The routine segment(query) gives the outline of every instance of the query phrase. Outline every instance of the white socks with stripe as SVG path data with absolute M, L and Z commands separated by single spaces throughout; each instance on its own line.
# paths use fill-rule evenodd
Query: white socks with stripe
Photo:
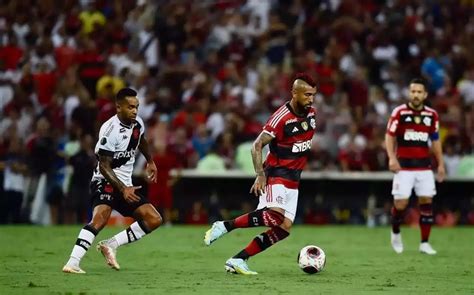
M 72 251 L 69 259 L 66 265 L 74 266 L 78 266 L 81 260 L 88 250 L 92 244 L 98 232 L 91 225 L 86 225 L 80 232 L 77 239 Z
M 138 240 L 150 232 L 147 230 L 145 225 L 141 221 L 137 221 L 132 224 L 127 229 L 120 232 L 110 239 L 108 241 L 109 246 L 115 249 L 125 244 L 131 243 Z

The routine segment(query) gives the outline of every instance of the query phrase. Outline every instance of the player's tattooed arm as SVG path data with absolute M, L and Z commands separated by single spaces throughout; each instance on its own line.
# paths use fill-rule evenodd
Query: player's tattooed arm
M 148 142 L 144 135 L 142 137 L 138 147 L 140 151 L 144 156 L 147 161 L 146 169 L 146 173 L 149 180 L 153 182 L 157 181 L 156 175 L 157 177 L 157 168 L 150 154 Z
M 262 150 L 264 146 L 270 143 L 273 138 L 271 135 L 265 132 L 261 132 L 260 134 L 254 142 L 251 151 L 253 163 L 255 171 L 258 176 L 264 176 L 263 166 L 262 155 Z
M 125 186 L 117 177 L 115 173 L 112 168 L 112 162 L 113 158 L 109 156 L 101 155 L 99 155 L 99 168 L 100 172 L 113 187 L 117 190 L 121 192 L 122 192 L 125 187 Z
M 262 154 L 262 150 L 264 146 L 270 143 L 273 138 L 272 136 L 265 132 L 262 132 L 257 138 L 254 142 L 251 151 L 254 168 L 257 176 L 255 181 L 251 188 L 250 192 L 255 194 L 257 197 L 265 192 L 266 181 L 266 177 L 263 168 Z
M 112 168 L 112 162 L 113 158 L 111 156 L 99 155 L 99 169 L 101 173 L 113 187 L 121 193 L 126 201 L 130 203 L 139 201 L 140 197 L 135 194 L 135 190 L 140 188 L 140 186 L 134 186 L 128 187 L 123 184 L 117 177 L 115 173 Z

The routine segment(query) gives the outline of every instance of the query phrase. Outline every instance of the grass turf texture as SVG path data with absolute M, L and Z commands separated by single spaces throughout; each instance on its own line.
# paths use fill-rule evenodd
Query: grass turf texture
M 101 232 L 80 265 L 88 273 L 84 275 L 63 274 L 61 270 L 68 257 L 80 227 L 58 227 L 10 226 L 0 228 L 0 294 L 125 294 L 353 294 L 380 293 L 389 294 L 474 294 L 474 229 L 465 227 L 444 229 L 434 228 L 432 234 L 432 245 L 439 252 L 435 257 L 418 253 L 419 229 L 402 228 L 405 250 L 401 255 L 394 254 L 389 243 L 389 228 L 369 228 L 350 226 L 314 227 L 296 226 L 289 238 L 248 261 L 250 268 L 260 273 L 256 276 L 242 276 L 229 274 L 224 271 L 224 261 L 240 250 L 257 234 L 264 228 L 236 230 L 207 247 L 202 242 L 206 227 L 177 226 L 160 229 L 136 243 L 122 247 L 118 251 L 118 259 L 122 268 L 119 272 L 108 268 L 99 252 L 95 251 L 95 243 L 118 232 L 122 228 L 107 228 Z M 325 250 L 327 257 L 326 267 L 322 273 L 314 275 L 305 274 L 297 266 L 296 259 L 298 251 L 307 244 L 316 244 Z

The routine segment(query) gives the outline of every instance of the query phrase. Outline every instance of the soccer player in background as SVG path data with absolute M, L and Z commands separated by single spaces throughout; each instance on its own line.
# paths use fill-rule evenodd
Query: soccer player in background
M 136 92 L 128 88 L 123 88 L 116 94 L 116 115 L 107 120 L 100 128 L 99 139 L 94 149 L 99 161 L 91 181 L 91 189 L 93 209 L 92 220 L 80 232 L 68 261 L 63 268 L 63 272 L 70 273 L 86 273 L 80 267 L 80 261 L 89 249 L 98 233 L 105 227 L 113 209 L 125 216 L 133 217 L 136 221 L 130 225 L 127 229 L 120 232 L 111 238 L 98 243 L 97 248 L 104 256 L 108 265 L 118 271 L 120 267 L 116 259 L 116 251 L 119 246 L 134 242 L 159 227 L 162 221 L 161 216 L 145 197 L 134 191 L 140 187 L 133 186 L 131 179 L 136 150 L 138 148 L 147 160 L 146 172 L 150 181 L 156 182 L 157 169 L 149 152 L 148 143 L 144 135 L 144 124 L 141 118 L 136 115 L 139 105 Z
M 413 188 L 418 198 L 420 217 L 421 243 L 419 247 L 419 252 L 432 255 L 437 253 L 428 242 L 433 221 L 432 201 L 436 191 L 434 176 L 431 166 L 430 151 L 430 144 L 437 161 L 437 181 L 442 182 L 445 176 L 445 170 L 441 143 L 439 139 L 439 123 L 437 111 L 423 104 L 428 95 L 425 81 L 421 79 L 413 79 L 409 85 L 409 102 L 394 109 L 389 120 L 385 137 L 390 171 L 394 172 L 392 192 L 394 199 L 394 206 L 391 211 L 392 221 L 391 243 L 395 253 L 403 253 L 403 246 L 400 228 Z
M 253 275 L 258 273 L 250 270 L 247 264 L 249 258 L 265 250 L 276 243 L 288 237 L 296 214 L 298 197 L 298 187 L 301 173 L 306 164 L 316 126 L 315 111 L 312 105 L 317 90 L 315 83 L 311 77 L 305 74 L 298 74 L 293 81 L 291 100 L 283 105 L 269 118 L 262 131 L 253 144 L 252 151 L 252 156 L 256 177 L 250 191 L 259 197 L 259 204 L 256 210 L 238 217 L 233 220 L 215 222 L 205 235 L 204 242 L 207 246 L 233 229 L 263 226 L 270 228 L 253 239 L 247 247 L 226 261 L 225 267 L 227 271 L 239 274 Z M 263 165 L 262 163 L 262 148 L 269 143 L 270 150 Z

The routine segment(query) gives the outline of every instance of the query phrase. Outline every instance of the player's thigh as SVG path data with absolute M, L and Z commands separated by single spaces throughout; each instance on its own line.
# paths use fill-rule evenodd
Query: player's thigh
M 408 199 L 411 195 L 415 182 L 415 175 L 414 171 L 401 170 L 396 173 L 393 178 L 392 187 L 392 194 L 395 200 Z
M 281 213 L 293 223 L 295 217 L 298 199 L 298 190 L 294 189 L 290 189 L 281 184 L 274 184 L 272 185 L 267 185 L 266 188 L 265 193 L 260 196 L 259 200 L 259 204 L 257 209 L 268 208 L 279 208 L 285 210 Z
M 415 192 L 418 197 L 432 197 L 437 194 L 436 193 L 436 189 L 434 175 L 432 171 L 430 170 L 425 170 L 421 171 L 417 171 L 416 173 L 416 177 L 415 186 L 414 185 Z

